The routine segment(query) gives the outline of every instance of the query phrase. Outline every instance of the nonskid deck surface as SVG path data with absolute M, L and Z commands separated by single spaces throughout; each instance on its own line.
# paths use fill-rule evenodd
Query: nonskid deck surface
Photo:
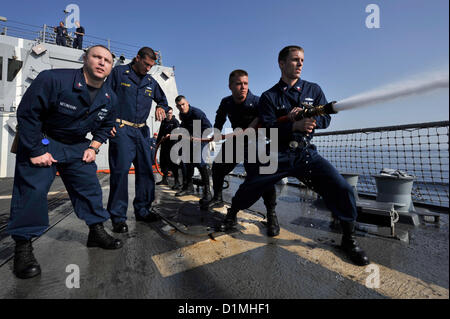
M 164 220 L 149 224 L 135 221 L 132 208 L 134 193 L 134 175 L 129 175 L 129 206 L 128 217 L 129 233 L 116 235 L 126 243 L 122 249 L 114 251 L 86 247 L 88 230 L 86 225 L 73 214 L 70 202 L 65 202 L 51 211 L 61 211 L 49 230 L 34 242 L 34 253 L 42 268 L 41 276 L 26 280 L 17 279 L 12 272 L 13 262 L 11 258 L 0 267 L 0 298 L 204 298 L 276 298 L 449 298 L 448 215 L 442 215 L 439 225 L 423 223 L 419 226 L 397 225 L 398 230 L 409 233 L 407 242 L 373 234 L 359 232 L 358 240 L 371 258 L 372 264 L 367 267 L 353 266 L 338 247 L 341 235 L 329 227 L 331 220 L 330 213 L 314 204 L 315 196 L 310 191 L 286 185 L 277 185 L 278 200 L 277 211 L 281 227 L 281 235 L 271 238 L 266 235 L 264 206 L 261 199 L 248 210 L 238 214 L 239 228 L 227 234 L 212 231 L 208 234 L 183 232 Z M 155 207 L 169 216 L 181 211 L 224 216 L 227 207 L 214 208 L 215 213 L 201 212 L 197 209 L 198 196 L 173 197 L 174 193 L 169 187 L 157 186 Z M 229 203 L 242 179 L 229 176 L 230 187 L 224 191 L 224 200 Z M 109 192 L 109 176 L 99 175 L 103 189 L 103 197 L 105 208 Z M 51 190 L 62 198 L 66 196 L 56 181 Z M 2 236 L 0 248 L 11 244 L 10 237 Z M 76 283 L 76 269 L 79 270 L 79 289 Z M 104 224 L 111 231 L 111 221 Z M 1 206 L 9 205 L 2 199 Z M 378 286 L 375 274 L 379 274 Z

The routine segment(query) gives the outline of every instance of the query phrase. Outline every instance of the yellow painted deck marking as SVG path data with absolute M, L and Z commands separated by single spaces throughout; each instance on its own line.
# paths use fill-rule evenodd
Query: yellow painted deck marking
M 48 196 L 55 195 L 61 193 L 66 193 L 68 192 L 54 191 L 53 192 L 49 192 L 48 195 Z M 4 196 L 0 196 L 0 199 L 11 199 L 12 197 L 12 195 L 2 195 Z
M 205 265 L 252 250 L 253 249 L 266 245 L 265 243 L 258 243 L 234 238 L 228 235 L 217 237 L 215 241 L 210 239 L 185 247 L 167 252 L 162 254 L 153 256 L 152 258 L 161 274 L 164 277 L 172 276 L 178 273 Z

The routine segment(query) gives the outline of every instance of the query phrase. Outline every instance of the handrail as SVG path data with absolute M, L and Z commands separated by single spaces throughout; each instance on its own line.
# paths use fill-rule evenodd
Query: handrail
M 359 133 L 368 132 L 393 131 L 401 129 L 404 130 L 411 129 L 428 128 L 433 127 L 448 126 L 450 121 L 438 121 L 436 122 L 418 123 L 412 124 L 400 125 L 388 126 L 368 128 L 364 128 L 347 130 L 343 130 L 327 132 L 319 132 L 314 134 L 314 136 L 336 135 L 345 134 Z
M 8 35 L 35 41 L 55 44 L 56 34 L 53 30 L 54 26 L 46 24 L 39 26 L 8 19 L 6 22 L 0 22 L 0 30 L 2 35 Z M 83 49 L 96 44 L 101 44 L 107 47 L 117 56 L 122 55 L 126 58 L 131 59 L 136 55 L 137 51 L 140 47 L 133 44 L 130 44 L 114 40 L 104 38 L 89 34 L 83 36 Z M 155 51 L 157 58 L 156 64 L 160 65 L 162 64 L 161 53 L 160 51 Z M 68 46 L 72 43 L 74 37 L 69 35 L 68 39 L 69 41 Z

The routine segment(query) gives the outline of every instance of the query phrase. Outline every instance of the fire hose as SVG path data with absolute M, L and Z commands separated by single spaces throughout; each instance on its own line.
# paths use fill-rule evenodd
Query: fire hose
M 296 121 L 305 118 L 324 115 L 329 114 L 336 114 L 337 110 L 334 108 L 334 104 L 337 104 L 335 100 L 324 105 L 315 106 L 311 106 L 302 104 L 303 108 L 297 113 L 294 119 Z M 162 176 L 164 176 L 159 167 L 159 165 L 156 165 L 158 152 L 162 143 L 163 143 L 170 138 L 170 134 L 169 136 L 165 136 L 157 143 L 155 152 L 154 161 L 157 172 Z M 220 140 L 225 140 L 229 138 L 243 134 L 249 129 L 253 129 L 250 127 L 239 133 L 220 134 Z M 192 141 L 207 142 L 211 142 L 215 140 L 215 137 L 199 138 L 188 136 L 188 138 Z M 292 121 L 288 114 L 277 119 L 277 123 L 286 123 Z M 258 124 L 257 128 L 261 128 L 261 124 Z

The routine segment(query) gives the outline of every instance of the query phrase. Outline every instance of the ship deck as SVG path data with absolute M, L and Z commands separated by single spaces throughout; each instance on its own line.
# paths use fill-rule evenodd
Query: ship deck
M 86 247 L 88 227 L 75 216 L 63 185 L 58 177 L 53 184 L 49 198 L 50 227 L 44 235 L 34 241 L 34 253 L 43 270 L 41 275 L 26 281 L 13 276 L 13 242 L 5 233 L 0 223 L 0 298 L 84 298 L 127 299 L 131 298 L 172 299 L 251 299 L 354 298 L 358 299 L 387 298 L 449 298 L 449 249 L 448 214 L 442 214 L 438 224 L 422 222 L 419 226 L 397 224 L 396 231 L 408 235 L 402 240 L 390 238 L 388 227 L 369 227 L 369 232 L 358 231 L 358 240 L 371 259 L 370 268 L 353 266 L 339 249 L 340 233 L 330 228 L 330 212 L 315 204 L 315 198 L 310 191 L 288 185 L 277 185 L 278 200 L 277 211 L 281 229 L 280 236 L 267 237 L 263 214 L 265 210 L 262 200 L 238 215 L 239 228 L 229 233 L 195 234 L 181 231 L 163 219 L 151 224 L 136 222 L 132 210 L 132 200 L 134 196 L 134 175 L 129 175 L 130 201 L 128 215 L 129 234 L 114 234 L 124 241 L 124 248 L 113 251 Z M 197 211 L 198 196 L 174 197 L 174 191 L 164 186 L 157 186 L 155 207 L 161 212 Z M 1 179 L 0 184 L 0 222 L 4 223 L 8 214 L 13 179 Z M 242 181 L 240 177 L 228 176 L 230 187 L 224 191 L 224 200 L 229 203 L 232 196 Z M 73 274 L 69 265 L 79 266 L 79 288 L 68 288 L 67 283 Z M 109 175 L 99 174 L 105 208 L 109 190 Z M 226 213 L 226 206 L 210 212 L 200 212 L 220 217 Z M 378 270 L 380 284 L 376 286 L 376 274 Z M 112 227 L 109 220 L 105 225 L 110 231 Z

